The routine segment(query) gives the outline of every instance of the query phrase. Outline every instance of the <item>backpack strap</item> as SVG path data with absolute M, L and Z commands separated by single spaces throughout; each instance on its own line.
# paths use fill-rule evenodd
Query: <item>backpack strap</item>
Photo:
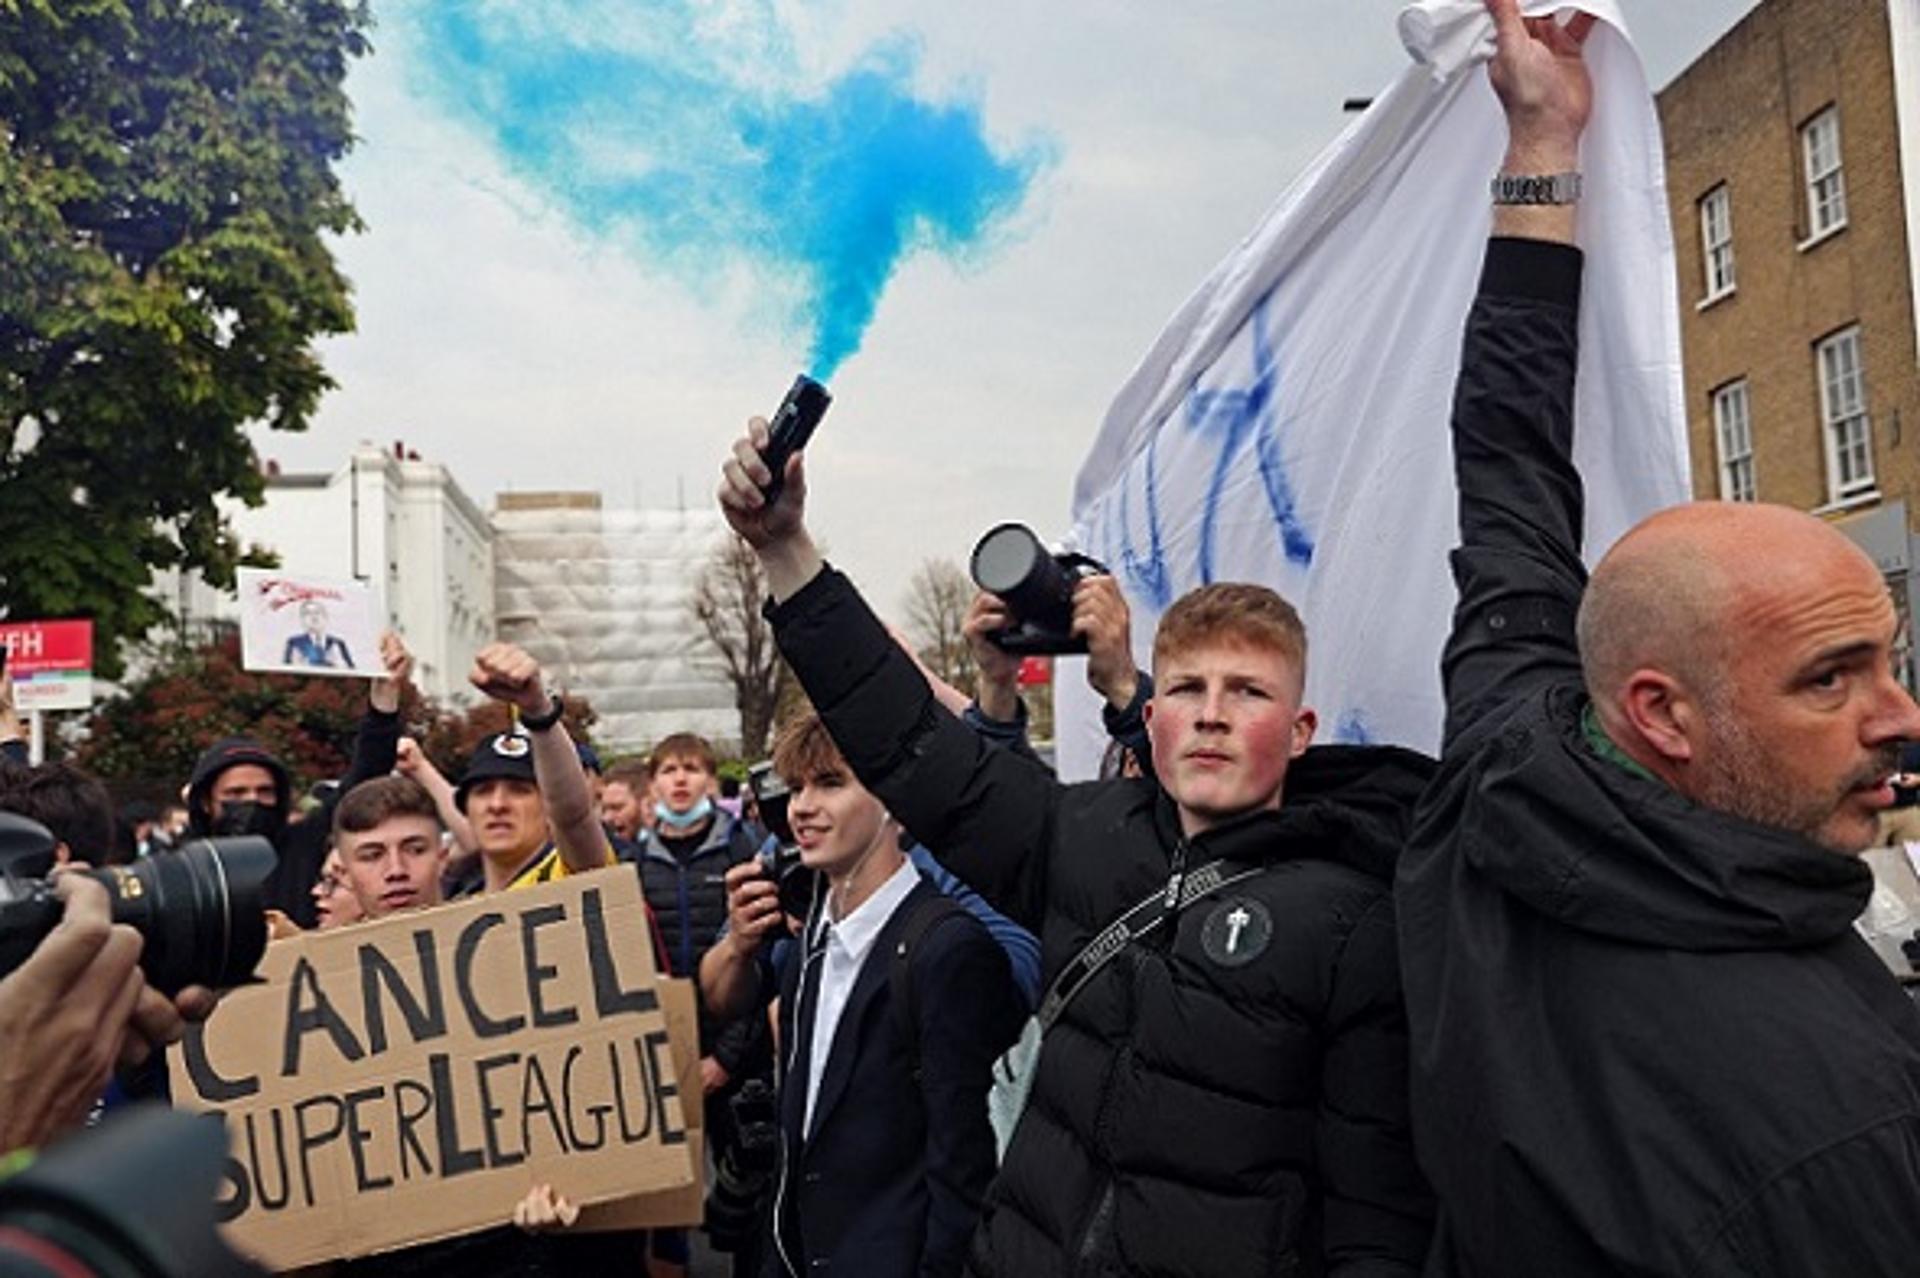
M 918 1031 L 917 1000 L 911 974 L 913 957 L 928 934 L 947 919 L 965 915 L 966 910 L 936 888 L 908 905 L 889 957 L 889 978 L 891 1014 L 897 1034 L 908 1055 L 912 1077 L 917 1086 L 923 1076 Z

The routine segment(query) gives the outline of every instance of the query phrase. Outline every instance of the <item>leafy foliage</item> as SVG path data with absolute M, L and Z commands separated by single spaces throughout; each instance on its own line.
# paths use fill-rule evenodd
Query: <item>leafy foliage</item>
M 349 105 L 342 87 L 350 59 L 369 51 L 365 0 L 0 0 L 0 600 L 14 617 L 93 617 L 100 674 L 118 675 L 121 646 L 165 619 L 164 605 L 146 592 L 154 568 L 184 566 L 225 587 L 243 553 L 214 503 L 223 494 L 258 503 L 262 483 L 243 426 L 303 430 L 329 382 L 312 343 L 353 326 L 348 288 L 322 236 L 359 227 L 331 167 L 350 146 Z

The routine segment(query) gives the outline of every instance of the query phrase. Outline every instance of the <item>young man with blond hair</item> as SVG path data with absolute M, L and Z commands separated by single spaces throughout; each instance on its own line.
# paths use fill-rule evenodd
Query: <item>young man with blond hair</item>
M 1414 1162 L 1407 1109 L 1407 1053 L 1389 878 L 1428 765 L 1416 756 L 1384 748 L 1309 747 L 1316 723 L 1303 698 L 1307 639 L 1296 612 L 1273 592 L 1257 585 L 1209 585 L 1179 600 L 1163 618 L 1153 656 L 1154 693 L 1146 711 L 1154 777 L 1065 786 L 1031 762 L 992 747 L 935 703 L 924 679 L 843 577 L 823 563 L 804 527 L 805 466 L 793 456 L 777 501 L 765 501 L 767 424 L 756 419 L 725 465 L 719 500 L 730 523 L 755 549 L 769 579 L 777 641 L 856 775 L 908 829 L 1001 911 L 1039 934 L 1051 986 L 1039 1014 L 1046 1033 L 1035 1082 L 969 1254 L 968 1273 L 1014 1277 L 1069 1273 L 1240 1276 L 1418 1274 L 1431 1233 L 1432 1201 Z M 1091 630 L 1101 592 L 1087 581 L 1075 591 L 1076 631 Z

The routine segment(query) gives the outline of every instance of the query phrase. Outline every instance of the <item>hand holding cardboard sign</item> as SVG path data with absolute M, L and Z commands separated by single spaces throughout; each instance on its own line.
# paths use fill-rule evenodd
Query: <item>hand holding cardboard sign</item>
M 535 1185 L 514 1209 L 514 1224 L 526 1232 L 538 1232 L 571 1226 L 579 1216 L 579 1208 L 564 1196 L 556 1194 L 549 1184 Z
M 512 644 L 495 643 L 483 648 L 477 655 L 469 678 L 473 686 L 490 697 L 516 707 L 525 714 L 542 715 L 548 711 L 550 703 L 542 680 L 541 668 L 536 660 L 522 649 Z

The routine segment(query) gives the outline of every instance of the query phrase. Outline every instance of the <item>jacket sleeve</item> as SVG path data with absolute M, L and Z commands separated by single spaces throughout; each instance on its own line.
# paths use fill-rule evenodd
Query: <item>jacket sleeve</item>
M 1004 749 L 990 745 L 937 703 L 917 666 L 895 644 L 844 575 L 828 567 L 771 613 L 779 646 L 852 770 L 917 840 L 927 845 L 964 881 L 1015 922 L 1035 931 L 1043 910 L 1046 863 L 1062 787 L 1051 774 Z
M 1331 1278 L 1410 1278 L 1420 1272 L 1432 1236 L 1435 1202 L 1415 1159 L 1409 1117 L 1408 1038 L 1400 985 L 1392 897 L 1382 895 L 1356 922 L 1337 953 L 1322 1038 L 1321 1095 L 1315 1130 L 1315 1153 L 1323 1197 L 1325 1272 Z
M 1029 735 L 1029 716 L 1025 702 L 1016 700 L 1017 716 L 1011 723 L 990 718 L 981 710 L 977 701 L 969 703 L 962 716 L 962 721 L 985 741 L 1010 751 L 1042 767 L 1046 766 L 1032 747 Z
M 397 749 L 401 732 L 401 722 L 398 714 L 369 709 L 359 725 L 347 774 L 342 778 L 337 793 L 343 794 L 360 782 L 388 775 L 397 764 Z
M 1582 256 L 1571 246 L 1497 237 L 1489 243 L 1479 291 L 1468 319 L 1452 417 L 1461 543 L 1451 556 L 1458 602 L 1442 662 L 1448 748 L 1494 707 L 1579 670 L 1573 624 L 1586 577 L 1580 554 L 1584 514 L 1582 485 L 1571 458 Z
M 1040 957 L 1038 940 L 1031 932 L 1006 918 L 933 857 L 927 849 L 917 845 L 909 851 L 910 859 L 941 893 L 953 900 L 982 924 L 1007 957 L 1013 981 L 1025 1001 L 1025 1011 L 1037 1009 L 1040 997 Z
M 928 1194 L 927 1218 L 919 1274 L 924 1278 L 959 1273 L 997 1164 L 995 1140 L 986 1105 L 994 1059 L 1015 1041 L 1023 1017 L 1003 952 L 979 928 L 950 923 L 933 933 L 951 944 L 926 947 L 909 977 L 916 983 L 921 1089 L 926 1119 L 925 1170 Z
M 1826 1147 L 1769 1179 L 1760 1191 L 1745 1199 L 1715 1230 L 1687 1272 L 1703 1278 L 1795 1278 L 1815 1274 L 1920 1274 L 1920 1214 L 1913 1209 L 1914 1168 L 1920 1167 L 1920 1116 L 1906 1111 Z
M 1138 762 L 1143 776 L 1154 777 L 1152 750 L 1145 722 L 1145 708 L 1153 697 L 1154 686 L 1151 675 L 1144 671 L 1137 671 L 1136 693 L 1127 707 L 1117 710 L 1108 704 L 1102 707 L 1103 724 L 1110 738 L 1130 751 Z

